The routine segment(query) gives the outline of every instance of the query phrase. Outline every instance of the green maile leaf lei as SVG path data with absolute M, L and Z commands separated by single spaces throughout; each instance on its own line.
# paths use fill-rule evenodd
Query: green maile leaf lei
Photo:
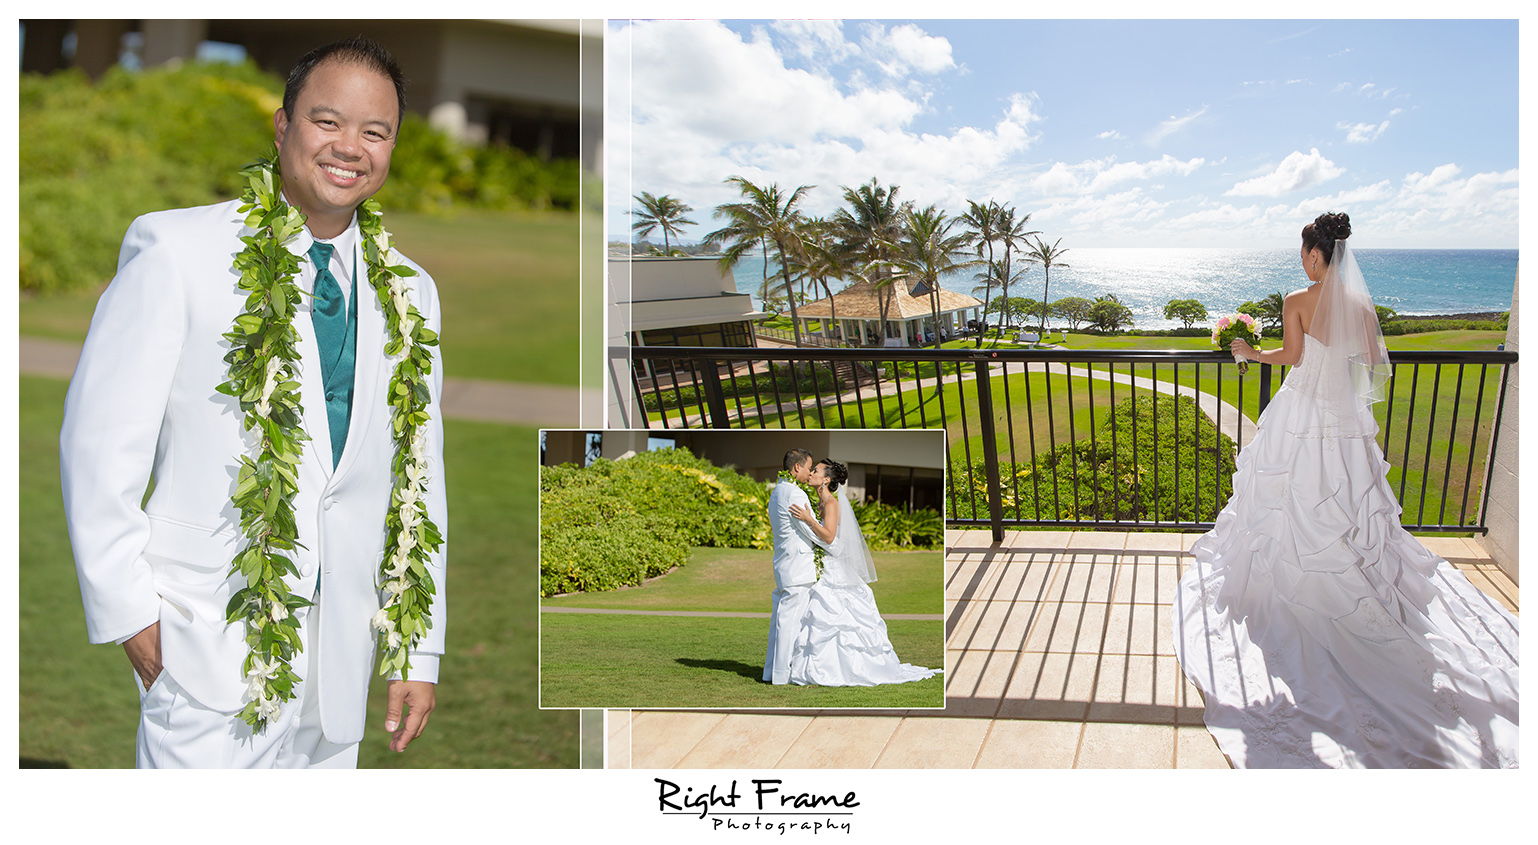
M 290 663 L 302 648 L 295 611 L 313 603 L 290 592 L 284 577 L 299 574 L 289 555 L 300 545 L 293 504 L 304 443 L 311 438 L 303 431 L 295 315 L 305 293 L 296 284 L 300 259 L 285 246 L 304 228 L 306 216 L 283 201 L 275 147 L 266 157 L 240 171 L 246 182 L 240 208 L 253 235 L 241 237 L 246 246 L 234 259 L 240 289 L 248 292 L 244 310 L 223 337 L 230 342 L 228 380 L 216 389 L 239 400 L 243 429 L 260 433 L 254 455 L 242 455 L 233 500 L 247 543 L 231 563 L 230 576 L 242 575 L 247 585 L 235 592 L 226 608 L 228 624 L 244 621 L 249 653 L 243 666 L 247 683 L 246 705 L 238 715 L 259 734 L 281 714 L 283 703 L 292 699 L 298 679 Z M 425 443 L 432 347 L 439 341 L 410 300 L 406 278 L 417 274 L 408 265 L 390 263 L 391 249 L 378 204 L 370 198 L 357 209 L 368 280 L 376 292 L 387 321 L 384 355 L 398 358 L 389 387 L 394 449 L 392 495 L 384 526 L 388 538 L 380 566 L 381 608 L 371 621 L 383 648 L 380 673 L 409 677 L 409 652 L 432 626 L 428 611 L 436 588 L 425 565 L 442 543 L 442 534 L 427 515 L 424 497 L 430 476 Z
M 820 499 L 815 490 L 809 485 L 796 479 L 789 471 L 782 470 L 777 473 L 780 480 L 790 482 L 794 484 L 807 494 L 813 513 L 820 521 L 823 515 L 821 510 Z M 822 574 L 825 550 L 821 545 L 813 543 L 814 563 L 816 574 L 819 580 Z

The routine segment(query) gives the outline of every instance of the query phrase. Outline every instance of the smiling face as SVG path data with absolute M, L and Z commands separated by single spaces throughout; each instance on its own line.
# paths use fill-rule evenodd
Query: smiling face
M 285 198 L 306 215 L 311 234 L 319 238 L 334 238 L 346 228 L 356 207 L 381 189 L 388 175 L 400 115 L 396 92 L 390 78 L 357 64 L 332 60 L 315 68 L 296 98 L 291 116 L 281 109 L 273 115 Z

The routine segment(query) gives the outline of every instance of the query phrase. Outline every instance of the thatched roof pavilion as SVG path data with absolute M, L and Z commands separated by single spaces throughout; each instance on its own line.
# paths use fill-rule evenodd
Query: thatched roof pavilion
M 797 306 L 797 316 L 802 320 L 826 320 L 833 315 L 835 305 L 838 325 L 834 334 L 863 345 L 873 338 L 880 344 L 881 297 L 886 295 L 872 279 L 854 283 L 833 295 L 832 307 L 826 298 Z M 929 295 L 912 296 L 905 280 L 899 280 L 890 287 L 891 294 L 887 312 L 889 345 L 917 345 L 926 333 L 932 333 L 933 312 Z M 940 288 L 938 292 L 942 337 L 956 336 L 967 319 L 981 319 L 982 302 L 971 296 Z

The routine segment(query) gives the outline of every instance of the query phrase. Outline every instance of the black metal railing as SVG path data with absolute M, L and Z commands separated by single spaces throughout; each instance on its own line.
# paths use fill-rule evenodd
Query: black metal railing
M 1248 377 L 1239 377 L 1230 354 L 1214 351 L 1146 350 L 798 349 L 615 348 L 610 354 L 633 357 L 634 427 L 877 428 L 947 428 L 948 521 L 954 525 L 989 526 L 1000 539 L 1005 526 L 1209 530 L 1229 495 L 1235 452 L 1253 438 L 1255 421 L 1285 374 L 1266 364 Z M 1391 352 L 1393 377 L 1387 401 L 1375 405 L 1379 445 L 1390 463 L 1388 478 L 1402 507 L 1402 524 L 1412 531 L 1482 532 L 1498 428 L 1504 411 L 1508 373 L 1518 354 L 1504 351 L 1435 352 Z

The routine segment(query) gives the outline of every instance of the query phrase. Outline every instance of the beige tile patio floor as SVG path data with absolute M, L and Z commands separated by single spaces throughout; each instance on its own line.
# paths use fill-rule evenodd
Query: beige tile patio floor
M 947 659 L 945 710 L 867 711 L 607 711 L 608 767 L 650 768 L 1225 768 L 1229 766 L 1202 724 L 1202 700 L 1177 667 L 1168 622 L 1176 584 L 1196 534 L 1016 531 L 994 546 L 987 531 L 949 531 L 945 572 Z M 1519 589 L 1474 541 L 1457 538 L 1421 538 L 1426 547 L 1458 566 L 1475 584 L 1516 613 Z

